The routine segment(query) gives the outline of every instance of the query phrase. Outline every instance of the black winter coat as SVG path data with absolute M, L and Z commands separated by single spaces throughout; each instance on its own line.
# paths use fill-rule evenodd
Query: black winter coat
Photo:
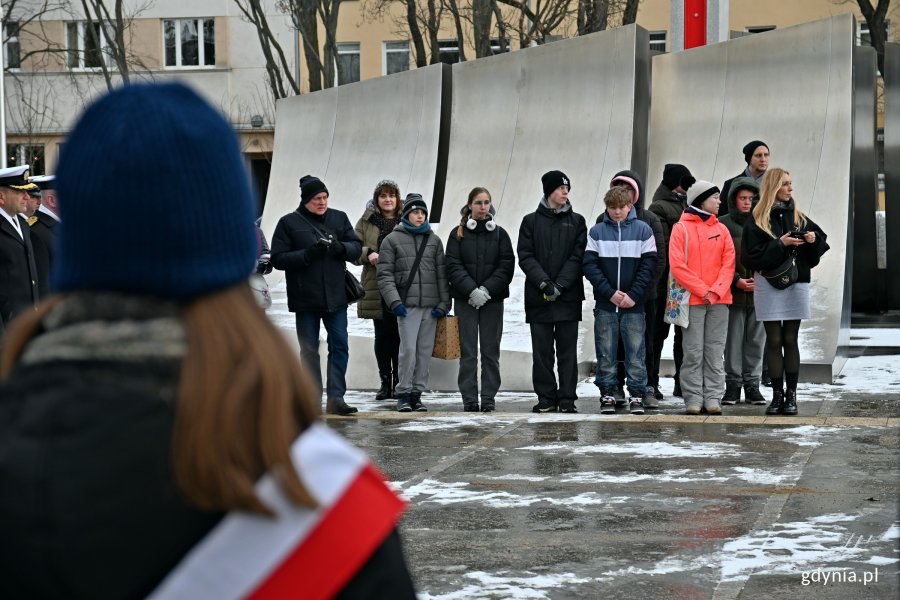
M 584 217 L 572 211 L 571 204 L 567 204 L 564 211 L 554 211 L 548 207 L 546 199 L 542 199 L 536 211 L 524 217 L 520 227 L 517 246 L 519 266 L 526 276 L 524 295 L 526 323 L 541 322 L 580 321 L 582 317 L 582 302 L 585 298 L 582 270 L 582 262 L 587 241 L 587 230 Z M 549 279 L 561 287 L 561 296 L 553 302 L 545 300 L 540 289 L 541 282 Z
M 35 264 L 37 269 L 39 298 L 46 298 L 50 292 L 50 270 L 53 260 L 53 255 L 59 223 L 51 216 L 39 210 L 35 214 L 36 220 L 30 228 L 31 240 L 34 252 Z
M 290 312 L 334 312 L 347 306 L 344 275 L 347 262 L 354 262 L 360 257 L 361 243 L 345 213 L 334 209 L 329 209 L 320 217 L 309 213 L 303 206 L 284 216 L 279 220 L 272 239 L 271 250 L 272 263 L 275 268 L 286 272 L 288 307 Z M 343 257 L 330 252 L 318 253 L 313 248 L 321 237 L 321 233 L 332 233 L 344 246 Z
M 0 336 L 11 320 L 24 311 L 33 309 L 39 300 L 38 285 L 38 278 L 29 228 L 25 219 L 17 216 L 22 234 L 22 238 L 5 218 L 0 217 Z
M 509 236 L 503 228 L 499 226 L 489 232 L 485 226 L 488 221 L 478 221 L 474 230 L 465 229 L 463 240 L 457 240 L 455 227 L 448 239 L 446 249 L 446 269 L 452 297 L 458 301 L 467 301 L 472 291 L 478 287 L 483 286 L 488 290 L 491 298 L 488 302 L 499 302 L 509 297 L 509 287 L 513 277 L 515 264 L 515 257 Z
M 191 507 L 176 489 L 171 468 L 171 441 L 182 358 L 165 353 L 145 351 L 146 356 L 133 356 L 130 351 L 102 360 L 85 355 L 75 359 L 50 359 L 32 364 L 18 364 L 8 379 L 0 383 L 0 589 L 0 598 L 115 600 L 146 597 L 224 515 Z M 337 597 L 344 598 L 415 598 L 396 534 L 389 537 Z M 149 299 L 141 317 L 128 313 L 132 327 L 143 318 L 172 317 L 178 309 L 163 315 L 157 299 Z M 84 314 L 107 316 L 129 303 L 97 303 L 92 295 Z M 143 334 L 131 348 L 144 349 L 154 338 Z M 84 347 L 102 346 L 95 335 Z M 112 343 L 118 349 L 124 346 L 119 334 Z
M 752 217 L 746 220 L 743 232 L 741 260 L 745 267 L 753 271 L 768 271 L 776 268 L 788 258 L 789 251 L 781 242 L 779 238 L 786 233 L 795 230 L 793 214 L 793 201 L 786 207 L 782 207 L 777 204 L 771 209 L 770 222 L 774 238 L 758 227 Z M 816 223 L 807 217 L 803 229 L 816 232 L 816 241 L 812 244 L 805 243 L 797 247 L 796 263 L 798 268 L 798 282 L 810 283 L 811 279 L 811 269 L 818 265 L 823 254 L 830 248 L 826 240 L 827 236 Z

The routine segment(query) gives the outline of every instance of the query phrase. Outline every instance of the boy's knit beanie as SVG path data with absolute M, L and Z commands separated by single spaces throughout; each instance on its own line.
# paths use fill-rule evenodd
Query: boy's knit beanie
M 128 85 L 100 98 L 83 113 L 64 146 L 56 175 L 62 219 L 51 283 L 56 291 L 103 290 L 153 295 L 182 302 L 247 280 L 256 265 L 255 202 L 235 134 L 222 116 L 196 93 L 180 83 Z

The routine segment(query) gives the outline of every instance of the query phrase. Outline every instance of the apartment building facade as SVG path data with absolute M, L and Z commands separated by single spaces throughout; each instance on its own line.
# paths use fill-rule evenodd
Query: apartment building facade
M 222 110 L 239 134 L 241 145 L 260 192 L 264 196 L 273 144 L 275 111 L 256 28 L 246 20 L 234 0 L 125 0 L 130 81 L 186 81 Z M 108 88 L 101 61 L 111 70 L 112 86 L 122 83 L 100 34 L 99 23 L 86 20 L 80 2 L 61 0 L 41 14 L 42 0 L 20 0 L 5 20 L 4 45 L 7 164 L 32 163 L 34 173 L 53 173 L 64 138 L 85 105 Z M 335 79 L 338 85 L 412 69 L 416 62 L 410 38 L 405 3 L 374 0 L 342 0 L 336 35 L 341 77 Z M 861 21 L 860 42 L 866 43 L 866 27 L 855 0 L 730 0 L 729 27 L 733 35 L 745 35 L 823 18 L 850 11 Z M 274 37 L 278 40 L 292 71 L 300 76 L 302 92 L 309 89 L 304 45 L 287 14 L 273 0 L 262 3 Z M 459 24 L 446 9 L 440 19 L 437 41 L 440 60 L 449 63 L 476 57 L 470 19 L 461 18 Z M 652 51 L 671 51 L 670 0 L 641 0 L 636 22 L 649 31 Z M 521 36 L 497 30 L 490 36 L 493 53 L 517 50 Z M 577 35 L 576 14 L 571 11 L 542 42 Z M 900 19 L 900 7 L 894 6 L 888 16 L 894 23 Z M 611 13 L 610 27 L 621 23 L 621 14 Z M 464 17 L 472 5 L 456 0 Z M 895 28 L 889 28 L 890 40 L 896 40 Z M 326 39 L 321 26 L 319 41 Z

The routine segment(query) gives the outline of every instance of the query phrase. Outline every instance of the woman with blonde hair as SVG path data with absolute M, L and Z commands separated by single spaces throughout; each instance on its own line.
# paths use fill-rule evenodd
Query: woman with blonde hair
M 503 329 L 504 299 L 509 297 L 509 287 L 514 274 L 515 256 L 508 233 L 494 221 L 494 210 L 490 193 L 486 188 L 476 187 L 470 191 L 466 205 L 461 210 L 460 224 L 449 237 L 446 251 L 447 275 L 459 323 L 461 357 L 459 366 L 458 383 L 465 412 L 491 412 L 495 410 L 495 398 L 501 383 L 499 363 L 501 338 Z M 481 373 L 480 406 L 477 369 L 480 343 Z
M 52 277 L 57 293 L 8 329 L 0 364 L 0 598 L 114 598 L 335 597 L 415 597 L 395 530 L 403 505 L 362 454 L 321 424 L 314 387 L 290 347 L 258 306 L 247 282 L 258 257 L 253 221 L 254 200 L 234 132 L 216 110 L 182 84 L 125 86 L 89 106 L 67 140 L 56 174 L 63 215 Z M 128 191 L 117 196 L 115 223 L 97 217 L 107 208 L 110 189 Z M 343 521 L 367 524 L 348 537 Z M 341 568 L 323 568 L 326 559 Z
M 754 272 L 754 302 L 757 320 L 764 323 L 766 334 L 766 349 L 769 371 L 772 380 L 773 400 L 766 410 L 767 415 L 798 415 L 796 392 L 800 366 L 798 336 L 801 320 L 810 318 L 809 284 L 811 280 L 811 269 L 819 264 L 822 255 L 829 249 L 825 234 L 817 224 L 801 211 L 792 195 L 793 188 L 790 174 L 785 168 L 769 168 L 763 179 L 758 202 L 744 226 L 742 252 L 742 263 Z

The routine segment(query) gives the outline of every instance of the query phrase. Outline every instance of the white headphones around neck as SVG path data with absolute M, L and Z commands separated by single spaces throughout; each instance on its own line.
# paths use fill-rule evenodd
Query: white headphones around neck
M 487 221 L 485 224 L 485 228 L 489 231 L 494 231 L 496 227 L 496 224 L 493 219 L 493 215 L 489 214 L 487 216 Z M 466 228 L 470 230 L 474 230 L 477 226 L 478 221 L 474 220 L 470 215 L 466 223 Z

